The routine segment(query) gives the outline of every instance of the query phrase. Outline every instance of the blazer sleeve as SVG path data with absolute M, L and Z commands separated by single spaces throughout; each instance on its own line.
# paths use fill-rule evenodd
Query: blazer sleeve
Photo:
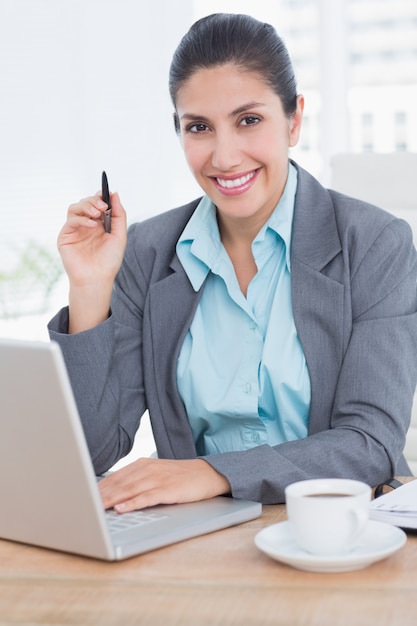
M 174 456 L 160 408 L 160 399 L 153 385 L 146 386 L 146 375 L 152 379 L 154 368 L 150 350 L 144 350 L 144 341 L 151 342 L 150 316 L 147 310 L 152 285 L 157 284 L 173 272 L 170 267 L 178 238 L 199 200 L 197 200 L 129 227 L 127 245 L 122 266 L 115 281 L 111 304 L 111 314 L 107 320 L 95 328 L 73 335 L 68 335 L 68 308 L 62 309 L 51 321 L 48 326 L 50 338 L 58 342 L 62 349 L 96 474 L 105 472 L 130 451 L 143 414 L 148 409 L 151 416 L 157 446 L 165 457 Z M 192 441 L 184 450 L 184 433 L 182 428 L 175 452 L 179 458 L 195 456 L 195 448 Z M 171 338 L 182 331 L 182 326 L 175 323 L 175 316 L 166 330 Z M 161 388 L 166 396 L 170 387 L 159 370 L 157 380 L 162 376 Z M 171 409 L 167 418 L 169 423 L 175 421 L 176 414 Z M 163 353 L 170 365 L 172 357 L 164 347 Z M 186 302 L 179 293 L 180 302 Z M 185 427 L 188 422 L 184 414 Z
M 94 329 L 68 336 L 68 308 L 62 309 L 48 324 L 50 338 L 58 342 L 62 350 L 96 475 L 106 471 L 131 450 L 141 417 L 146 409 L 142 362 L 142 308 L 145 295 L 133 273 L 127 269 L 134 261 L 129 264 L 129 258 L 135 255 L 134 246 L 130 243 L 126 252 L 126 260 L 117 278 L 112 299 L 112 310 L 108 319 Z
M 273 448 L 265 445 L 242 452 L 234 452 L 204 457 L 206 461 L 230 481 L 233 496 L 270 503 L 284 502 L 284 488 L 292 482 L 311 478 L 328 477 L 350 477 L 375 485 L 390 477 L 400 468 L 406 433 L 409 425 L 417 374 L 417 306 L 416 295 L 417 261 L 410 228 L 405 222 L 392 218 L 362 254 L 355 254 L 354 243 L 350 241 L 349 276 L 345 289 L 349 294 L 345 315 L 351 314 L 351 331 L 337 379 L 331 415 L 322 419 L 328 426 L 302 440 L 283 443 Z M 322 389 L 312 387 L 312 394 L 320 394 Z

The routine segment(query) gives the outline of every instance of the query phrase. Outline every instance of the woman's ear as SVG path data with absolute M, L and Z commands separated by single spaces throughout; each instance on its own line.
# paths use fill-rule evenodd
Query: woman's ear
M 295 112 L 290 121 L 290 125 L 289 146 L 294 147 L 298 143 L 302 121 L 303 116 L 304 104 L 304 97 L 301 95 L 297 95 L 297 107 Z
M 178 135 L 180 132 L 180 125 L 178 115 L 176 111 L 173 114 L 173 118 L 175 131 Z

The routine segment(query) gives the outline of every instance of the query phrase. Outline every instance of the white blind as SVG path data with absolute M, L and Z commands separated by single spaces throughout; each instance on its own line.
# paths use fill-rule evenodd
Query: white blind
M 46 297 L 60 267 L 56 246 L 56 238 L 69 204 L 100 189 L 101 169 L 107 169 L 112 190 L 118 190 L 132 222 L 191 199 L 197 193 L 181 155 L 172 124 L 172 107 L 168 96 L 167 77 L 171 56 L 182 35 L 192 22 L 191 2 L 182 2 L 180 8 L 168 0 L 159 0 L 156 4 L 123 0 L 0 0 L 0 214 L 1 218 L 0 315 L 0 335 L 6 333 L 4 319 L 16 316 L 33 316 L 54 305 Z M 64 303 L 65 290 L 59 293 Z

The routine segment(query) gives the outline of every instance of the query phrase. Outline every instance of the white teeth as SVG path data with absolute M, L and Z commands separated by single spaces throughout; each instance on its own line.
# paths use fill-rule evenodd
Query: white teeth
M 217 181 L 219 185 L 225 188 L 234 188 L 242 186 L 244 184 L 254 177 L 255 173 L 256 172 L 252 172 L 244 176 L 232 180 L 230 179 L 224 180 L 226 179 L 217 178 Z

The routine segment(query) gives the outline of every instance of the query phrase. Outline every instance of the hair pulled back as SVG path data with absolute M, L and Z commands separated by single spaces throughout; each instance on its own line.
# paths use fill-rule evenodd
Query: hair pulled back
M 290 117 L 294 114 L 297 104 L 297 92 L 295 76 L 290 58 L 285 45 L 273 27 L 269 24 L 261 22 L 248 15 L 238 14 L 217 13 L 203 18 L 194 23 L 182 39 L 173 56 L 169 74 L 169 88 L 172 101 L 175 107 L 178 94 L 181 88 L 197 70 L 232 63 L 242 70 L 255 73 L 280 97 L 285 114 Z M 176 125 L 178 131 L 178 119 Z

